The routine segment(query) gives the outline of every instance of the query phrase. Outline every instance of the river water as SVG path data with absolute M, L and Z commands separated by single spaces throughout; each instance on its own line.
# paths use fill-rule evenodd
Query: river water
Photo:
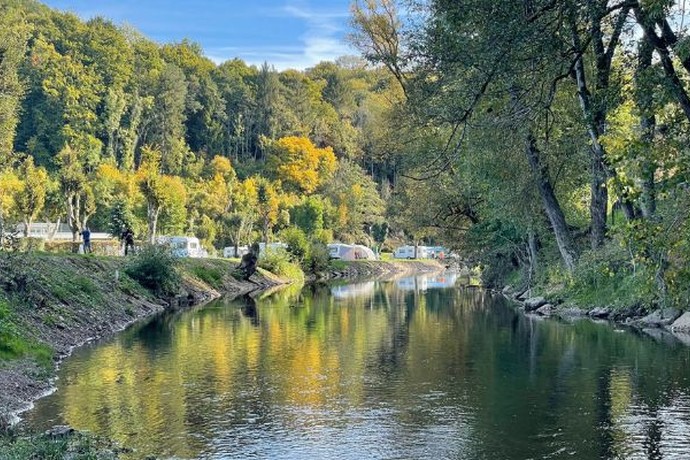
M 547 321 L 523 315 L 501 299 L 478 289 L 458 287 L 452 274 L 343 285 L 331 285 L 281 291 L 261 299 L 220 300 L 200 308 L 163 316 L 111 339 L 77 350 L 60 369 L 57 393 L 41 400 L 27 416 L 27 424 L 40 429 L 63 423 L 115 439 L 136 450 L 126 458 L 239 459 L 690 459 L 690 347 L 584 320 L 572 322 Z

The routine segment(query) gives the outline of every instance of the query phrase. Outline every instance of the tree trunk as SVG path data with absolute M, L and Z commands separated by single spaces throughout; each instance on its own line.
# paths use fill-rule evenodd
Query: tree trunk
M 269 241 L 268 242 L 269 224 L 269 219 L 266 215 L 266 217 L 264 217 L 263 228 L 263 237 L 266 248 L 267 249 Z
M 536 140 L 531 133 L 527 135 L 525 151 L 532 172 L 537 182 L 537 186 L 544 205 L 545 210 L 551 224 L 562 259 L 568 271 L 572 272 L 575 264 L 575 251 L 571 236 L 562 209 L 553 189 L 548 173 L 547 168 L 542 162 L 540 158 L 540 153 L 536 145 Z
M 147 207 L 148 236 L 150 244 L 155 244 L 155 240 L 157 228 L 157 222 L 160 210 L 160 207 L 156 206 L 153 204 L 149 203 Z
M 52 241 L 59 230 L 61 219 L 59 216 L 56 223 L 54 226 L 49 225 L 48 231 L 48 235 L 47 237 L 48 241 Z
M 604 149 L 600 142 L 600 125 L 603 119 L 599 110 L 597 114 L 592 111 L 591 96 L 587 87 L 583 60 L 580 56 L 575 63 L 575 75 L 578 91 L 578 97 L 585 119 L 589 120 L 587 130 L 591 141 L 590 152 L 590 191 L 591 245 L 593 249 L 600 247 L 604 241 L 606 233 L 606 224 L 608 200 L 608 192 L 606 184 L 607 174 Z
M 655 24 L 651 22 L 646 12 L 639 7 L 632 8 L 637 22 L 644 32 L 645 38 L 656 50 L 667 78 L 671 84 L 671 88 L 678 102 L 686 117 L 690 121 L 690 98 L 687 93 L 680 78 L 675 70 L 672 59 L 670 55 L 670 49 L 674 42 L 670 43 L 662 37 L 657 34 Z M 690 64 L 686 59 L 680 62 L 682 62 L 686 70 L 690 73 Z
M 78 242 L 79 236 L 80 226 L 80 218 L 79 214 L 80 210 L 80 196 L 78 192 L 73 192 L 67 195 L 67 200 L 68 222 L 72 235 L 72 239 L 73 243 Z
M 656 120 L 653 110 L 653 96 L 650 92 L 644 91 L 642 74 L 651 67 L 654 48 L 649 39 L 645 37 L 641 40 L 639 48 L 639 62 L 635 77 L 638 88 L 636 102 L 641 112 L 640 119 L 641 138 L 645 154 L 642 161 L 641 184 L 642 191 L 640 202 L 640 206 L 643 218 L 648 219 L 652 218 L 656 212 L 655 174 L 658 167 L 651 154 L 656 126 Z
M 528 285 L 531 286 L 536 275 L 538 259 L 537 240 L 536 236 L 533 230 L 529 228 L 528 235 L 528 242 L 527 246 L 528 250 L 529 262 Z

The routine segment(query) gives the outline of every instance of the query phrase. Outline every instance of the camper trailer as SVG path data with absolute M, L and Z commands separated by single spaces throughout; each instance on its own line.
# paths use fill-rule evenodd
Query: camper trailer
M 375 260 L 377 255 L 368 247 L 361 245 L 351 245 L 339 243 L 333 243 L 328 245 L 327 245 L 329 252 L 329 257 L 333 259 L 350 261 L 355 260 Z
M 157 238 L 157 243 L 163 245 L 169 246 L 173 255 L 177 257 L 204 258 L 208 256 L 207 252 L 202 248 L 198 238 L 185 236 L 162 236 Z
M 428 247 L 424 246 L 417 246 L 417 252 L 415 258 L 415 246 L 410 245 L 406 245 L 397 248 L 394 252 L 394 258 L 401 259 L 421 259 L 430 258 L 430 254 L 431 252 Z
M 223 251 L 223 257 L 228 258 L 240 258 L 249 252 L 249 246 L 238 246 L 236 251 L 234 245 L 229 247 L 225 247 Z

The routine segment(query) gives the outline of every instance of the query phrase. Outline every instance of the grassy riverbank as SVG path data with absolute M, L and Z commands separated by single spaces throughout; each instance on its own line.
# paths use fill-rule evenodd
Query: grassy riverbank
M 56 362 L 65 357 L 72 349 L 93 339 L 113 334 L 134 322 L 165 310 L 185 305 L 202 303 L 223 294 L 236 295 L 281 284 L 286 277 L 295 282 L 305 278 L 296 265 L 272 264 L 264 265 L 280 272 L 281 278 L 261 268 L 249 281 L 238 280 L 233 275 L 237 260 L 207 259 L 187 259 L 176 261 L 176 271 L 180 276 L 174 292 L 144 288 L 132 273 L 131 259 L 43 253 L 27 254 L 4 254 L 0 260 L 0 386 L 4 391 L 0 393 L 0 429 L 8 424 L 13 414 L 28 407 L 33 400 L 50 390 Z M 109 442 L 85 434 L 68 431 L 57 435 L 36 435 L 27 437 L 0 437 L 0 457 L 13 459 L 28 458 L 63 458 L 68 455 L 74 458 L 116 458 L 121 449 Z M 437 271 L 444 267 L 433 261 L 331 261 L 326 269 L 314 279 L 382 277 L 411 273 Z
M 97 338 L 109 335 L 121 330 L 136 321 L 167 309 L 205 302 L 222 294 L 237 295 L 283 283 L 280 279 L 262 270 L 252 276 L 251 281 L 238 280 L 232 275 L 235 264 L 226 260 L 214 259 L 183 260 L 177 265 L 179 280 L 173 291 L 147 289 L 128 273 L 131 259 L 112 257 L 18 253 L 3 254 L 0 260 L 0 389 L 0 416 L 6 423 L 11 414 L 24 408 L 34 399 L 50 389 L 50 380 L 54 373 L 54 362 L 64 357 L 75 347 Z

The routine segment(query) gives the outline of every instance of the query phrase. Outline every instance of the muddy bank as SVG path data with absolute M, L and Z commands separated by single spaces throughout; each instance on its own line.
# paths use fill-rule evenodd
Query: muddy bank
M 0 426 L 16 419 L 16 414 L 31 407 L 31 402 L 52 390 L 56 367 L 74 348 L 93 340 L 109 336 L 140 320 L 168 310 L 201 304 L 223 295 L 236 296 L 282 284 L 282 280 L 264 271 L 254 274 L 249 281 L 237 280 L 230 275 L 235 264 L 222 260 L 185 260 L 180 266 L 182 281 L 174 297 L 158 297 L 124 274 L 125 260 L 121 258 L 42 254 L 0 265 L 0 300 L 12 306 L 10 325 L 22 338 L 47 350 L 52 356 L 52 363 L 42 363 L 34 356 L 15 359 L 0 360 Z
M 640 306 L 616 309 L 607 307 L 584 308 L 566 303 L 556 301 L 540 296 L 533 296 L 530 290 L 517 290 L 507 285 L 500 293 L 517 304 L 519 308 L 527 314 L 547 318 L 555 318 L 563 320 L 584 319 L 589 319 L 597 321 L 607 321 L 616 327 L 624 327 L 634 332 L 639 332 L 650 336 L 656 340 L 667 343 L 680 343 L 690 346 L 690 312 L 686 312 L 673 308 L 651 309 Z
M 415 261 L 393 261 L 371 260 L 363 260 L 359 261 L 332 261 L 328 270 L 316 276 L 310 277 L 308 281 L 325 281 L 333 279 L 341 279 L 345 278 L 354 280 L 365 278 L 385 278 L 391 276 L 398 276 L 407 274 L 422 273 L 431 273 L 445 269 L 445 266 L 435 260 Z

